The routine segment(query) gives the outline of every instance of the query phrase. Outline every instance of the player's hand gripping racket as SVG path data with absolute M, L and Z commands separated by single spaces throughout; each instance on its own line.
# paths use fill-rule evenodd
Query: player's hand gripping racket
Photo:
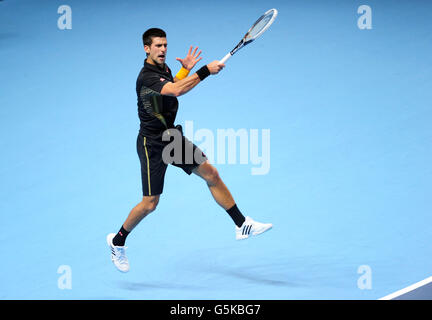
M 227 54 L 224 58 L 220 60 L 220 63 L 223 64 L 233 55 L 239 50 L 243 47 L 250 43 L 257 38 L 267 30 L 274 21 L 278 13 L 277 9 L 270 9 L 261 16 L 252 26 L 248 31 L 243 38 L 232 51 Z

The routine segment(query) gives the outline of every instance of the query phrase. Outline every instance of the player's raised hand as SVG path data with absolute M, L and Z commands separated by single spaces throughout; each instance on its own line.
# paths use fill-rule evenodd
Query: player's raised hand
M 198 56 L 202 53 L 201 49 L 197 54 L 198 47 L 195 48 L 193 52 L 192 53 L 193 46 L 191 46 L 186 57 L 184 59 L 178 58 L 175 59 L 180 62 L 185 69 L 190 70 L 203 58 Z

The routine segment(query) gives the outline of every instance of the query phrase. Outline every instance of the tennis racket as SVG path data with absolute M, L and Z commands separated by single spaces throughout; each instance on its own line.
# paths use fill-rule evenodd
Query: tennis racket
M 223 64 L 240 49 L 249 44 L 265 32 L 270 26 L 274 21 L 278 13 L 277 9 L 271 9 L 266 12 L 255 22 L 235 48 L 231 51 L 224 57 L 220 61 L 220 63 Z

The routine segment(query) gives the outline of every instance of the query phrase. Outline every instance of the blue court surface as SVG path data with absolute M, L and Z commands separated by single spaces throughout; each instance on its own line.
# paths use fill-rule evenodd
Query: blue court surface
M 0 264 L 0 299 L 307 299 L 338 299 L 359 300 L 380 299 L 432 276 L 432 54 L 432 1 L 281 0 L 277 1 L 85 1 L 0 0 L 0 240 L 3 258 Z M 203 59 L 196 68 L 221 58 L 235 46 L 253 22 L 269 8 L 279 9 L 277 20 L 260 38 L 234 55 L 218 75 L 210 77 L 179 99 L 177 122 L 190 130 L 185 134 L 198 145 L 213 136 L 216 150 L 218 131 L 231 129 L 245 133 L 247 139 L 237 144 L 237 158 L 229 163 L 216 155 L 213 162 L 244 215 L 275 225 L 271 231 L 251 239 L 236 242 L 232 220 L 214 201 L 203 179 L 169 166 L 159 207 L 139 224 L 126 241 L 131 270 L 125 275 L 114 269 L 105 238 L 108 233 L 117 232 L 131 210 L 141 199 L 141 176 L 135 141 L 139 127 L 136 101 L 135 82 L 145 57 L 140 35 L 149 27 L 160 27 L 168 33 L 168 64 L 175 74 L 181 65 L 175 58 L 184 57 L 191 45 L 200 47 Z M 251 146 L 240 162 L 241 147 Z M 430 287 L 420 298 L 432 299 Z

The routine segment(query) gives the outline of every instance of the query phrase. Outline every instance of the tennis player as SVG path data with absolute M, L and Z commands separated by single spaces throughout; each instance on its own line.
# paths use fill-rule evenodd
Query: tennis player
M 167 54 L 167 43 L 166 34 L 162 29 L 152 28 L 143 33 L 142 39 L 147 57 L 137 79 L 136 88 L 138 103 L 138 113 L 140 121 L 140 128 L 137 140 L 137 152 L 140 160 L 143 198 L 130 212 L 117 234 L 113 233 L 108 234 L 106 239 L 111 252 L 111 259 L 119 271 L 124 272 L 129 271 L 129 264 L 125 251 L 125 242 L 128 235 L 139 223 L 142 219 L 155 210 L 163 190 L 165 174 L 168 164 L 179 167 L 189 175 L 193 173 L 205 181 L 214 199 L 228 214 L 235 224 L 235 234 L 237 240 L 260 234 L 270 229 L 273 225 L 256 222 L 252 218 L 243 216 L 236 204 L 230 192 L 220 177 L 216 168 L 210 164 L 204 153 L 184 136 L 181 127 L 174 124 L 178 108 L 178 97 L 188 92 L 209 76 L 218 74 L 225 66 L 218 61 L 214 61 L 202 67 L 191 75 L 190 71 L 201 59 L 201 51 L 197 52 L 197 47 L 192 52 L 192 46 L 184 59 L 176 58 L 183 65 L 174 78 L 170 69 L 165 62 Z M 174 149 L 169 154 L 178 160 L 168 161 L 163 149 L 180 136 L 180 148 Z M 194 156 L 187 160 L 187 151 L 192 151 Z M 176 157 L 176 152 L 181 152 L 180 158 Z

